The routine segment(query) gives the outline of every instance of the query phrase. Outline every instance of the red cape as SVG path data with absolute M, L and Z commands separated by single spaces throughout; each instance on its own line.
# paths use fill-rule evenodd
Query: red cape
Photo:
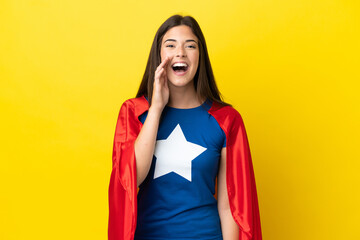
M 137 196 L 136 165 L 134 147 L 134 143 L 141 129 L 142 125 L 138 118 L 143 113 L 148 110 L 149 105 L 145 97 L 142 97 L 126 100 L 121 107 L 117 122 L 114 140 L 112 162 L 112 170 L 109 187 L 109 212 L 108 235 L 108 240 L 133 240 L 135 232 L 137 220 Z M 243 121 L 241 115 L 233 108 L 229 106 L 222 106 L 214 102 L 208 112 L 216 119 L 219 125 L 225 133 L 226 137 L 226 178 L 227 188 L 230 206 L 233 217 L 239 228 L 239 240 L 261 240 L 262 238 L 257 195 L 254 174 L 248 141 Z

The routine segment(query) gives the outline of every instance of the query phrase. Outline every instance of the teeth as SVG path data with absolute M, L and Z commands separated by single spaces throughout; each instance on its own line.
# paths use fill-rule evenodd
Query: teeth
M 175 63 L 175 64 L 171 66 L 173 67 L 185 67 L 189 66 L 185 63 Z

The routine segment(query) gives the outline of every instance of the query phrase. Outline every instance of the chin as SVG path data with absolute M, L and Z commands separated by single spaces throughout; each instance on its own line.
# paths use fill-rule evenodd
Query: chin
M 193 80 L 188 78 L 182 77 L 172 76 L 168 78 L 169 80 L 169 84 L 170 84 L 176 87 L 184 87 L 190 85 L 188 84 L 193 84 Z

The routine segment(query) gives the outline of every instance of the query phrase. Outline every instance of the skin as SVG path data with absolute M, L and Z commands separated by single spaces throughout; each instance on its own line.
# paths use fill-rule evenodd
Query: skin
M 198 40 L 189 27 L 185 26 L 177 26 L 168 30 L 163 37 L 161 50 L 160 53 L 162 61 L 168 57 L 169 60 L 166 61 L 166 72 L 163 73 L 168 80 L 168 86 L 171 93 L 169 101 L 169 106 L 181 108 L 189 108 L 197 106 L 201 104 L 202 100 L 197 98 L 193 80 L 197 70 L 199 61 L 199 55 Z M 188 65 L 188 72 L 183 76 L 177 76 L 172 69 L 172 65 L 176 62 L 186 62 Z
M 239 240 L 239 228 L 234 219 L 232 215 L 229 203 L 227 188 L 226 183 L 226 148 L 223 148 L 221 152 L 221 157 L 219 170 L 218 177 L 217 195 L 218 205 L 218 210 L 220 218 L 223 240 Z
M 150 168 L 155 148 L 157 134 L 161 113 L 166 105 L 177 108 L 191 108 L 196 107 L 202 104 L 205 99 L 198 99 L 195 89 L 193 80 L 199 64 L 199 57 L 198 40 L 191 30 L 188 26 L 181 25 L 172 28 L 167 31 L 163 37 L 160 53 L 162 62 L 157 68 L 155 72 L 154 85 L 151 105 L 148 111 L 148 114 L 143 126 L 135 142 L 135 150 L 137 177 L 137 184 L 138 186 L 143 182 L 147 175 Z M 222 231 L 224 240 L 229 240 L 238 239 L 239 233 L 238 227 L 231 214 L 226 185 L 226 147 L 221 150 L 221 157 L 218 178 L 218 207 Z M 171 67 L 174 63 L 179 61 L 188 63 L 188 70 L 184 76 L 177 76 L 174 72 Z

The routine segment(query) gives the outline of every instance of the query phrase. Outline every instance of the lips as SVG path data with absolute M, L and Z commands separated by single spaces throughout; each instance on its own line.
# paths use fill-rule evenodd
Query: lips
M 188 68 L 189 68 L 187 63 L 185 62 L 176 62 L 171 66 L 175 74 L 180 76 L 185 74 L 187 72 Z

